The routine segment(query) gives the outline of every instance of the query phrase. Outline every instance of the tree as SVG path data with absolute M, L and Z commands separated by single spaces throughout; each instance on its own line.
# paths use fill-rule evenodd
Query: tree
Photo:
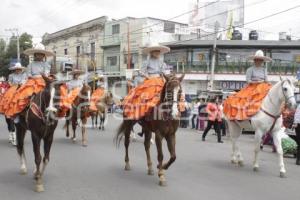
M 8 69 L 11 60 L 17 58 L 17 38 L 16 36 L 12 36 L 9 41 L 9 42 L 7 46 L 4 40 L 0 40 L 0 76 L 7 76 L 9 72 Z M 32 35 L 31 35 L 27 33 L 22 33 L 20 36 L 19 40 L 20 46 L 20 54 L 21 64 L 26 67 L 29 63 L 29 58 L 23 53 L 26 49 L 31 48 L 32 48 Z

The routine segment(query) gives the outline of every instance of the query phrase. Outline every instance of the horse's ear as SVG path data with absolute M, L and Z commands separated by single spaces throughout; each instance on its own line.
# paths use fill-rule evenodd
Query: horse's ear
M 281 74 L 280 76 L 280 81 L 283 81 Z
M 163 76 L 166 81 L 169 81 L 169 77 L 165 74 L 163 72 Z
M 182 82 L 183 78 L 184 80 L 185 74 L 182 74 L 179 78 L 179 81 Z

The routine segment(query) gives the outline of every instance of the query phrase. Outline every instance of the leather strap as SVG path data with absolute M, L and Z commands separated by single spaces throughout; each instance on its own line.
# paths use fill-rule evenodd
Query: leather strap
M 273 115 L 262 108 L 261 109 L 262 113 L 263 112 L 270 117 L 274 119 L 274 120 L 268 132 L 270 133 L 274 128 L 275 125 L 277 121 L 280 117 L 280 115 L 274 116 L 276 115 Z

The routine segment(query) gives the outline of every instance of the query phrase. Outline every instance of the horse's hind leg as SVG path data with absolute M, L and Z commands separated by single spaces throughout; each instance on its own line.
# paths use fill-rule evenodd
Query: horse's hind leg
M 144 145 L 146 153 L 147 159 L 148 175 L 154 175 L 154 171 L 153 169 L 151 157 L 150 152 L 151 140 L 152 136 L 152 132 L 148 131 L 143 132 L 145 133 Z
M 243 158 L 238 145 L 237 146 L 237 141 L 241 134 L 241 129 L 236 123 L 229 121 L 228 124 L 230 136 L 232 144 L 232 149 L 231 162 L 234 164 L 240 164 L 238 165 L 243 166 L 244 163 Z
M 176 159 L 175 145 L 176 143 L 175 133 L 171 134 L 173 135 L 169 135 L 166 137 L 168 149 L 170 153 L 170 157 L 169 161 L 165 164 L 163 165 L 163 169 L 167 170 L 170 166 Z
M 87 118 L 83 118 L 82 120 L 81 118 L 82 124 L 82 128 L 81 126 L 82 132 L 82 145 L 83 147 L 87 147 L 87 137 L 86 128 Z
M 36 169 L 34 173 L 34 177 L 36 181 L 35 190 L 37 192 L 43 192 L 44 190 L 44 188 L 42 180 L 42 175 L 40 170 L 40 166 L 42 159 L 40 151 L 40 147 L 41 139 L 37 134 L 38 133 L 32 132 L 32 137 L 33 149 L 35 157 L 35 159 Z
M 130 171 L 128 170 L 132 170 L 131 169 L 129 162 L 129 150 L 128 152 L 130 141 L 130 131 L 126 130 L 125 133 L 124 146 L 125 144 L 125 170 Z
M 25 156 L 24 147 L 24 140 L 26 132 L 26 130 L 22 127 L 20 123 L 17 123 L 16 126 L 17 145 L 17 150 L 20 160 L 21 165 L 20 170 L 20 174 L 24 175 L 27 174 L 26 160 Z
M 256 130 L 255 133 L 255 143 L 254 158 L 253 169 L 254 171 L 258 171 L 259 167 L 258 159 L 258 155 L 260 151 L 260 148 L 263 134 L 260 130 Z
M 157 154 L 158 164 L 157 169 L 158 167 L 159 184 L 160 186 L 164 186 L 166 185 L 166 181 L 164 173 L 163 164 L 163 158 L 162 141 L 162 135 L 161 137 L 160 133 L 156 133 L 155 136 L 155 141 L 157 149 Z
M 70 120 L 66 120 L 65 124 L 66 132 L 66 137 L 69 138 L 70 137 L 69 128 Z
M 281 143 L 282 138 L 281 138 L 279 134 L 281 132 L 274 132 L 273 134 L 273 138 L 274 144 L 276 147 L 277 152 L 279 161 L 280 171 L 280 177 L 282 178 L 286 177 L 286 172 L 283 156 L 283 151 Z
M 71 120 L 72 122 L 72 126 L 73 134 L 72 138 L 71 138 L 73 142 L 76 142 L 77 138 L 76 140 L 76 128 L 77 124 L 76 119 L 72 118 Z

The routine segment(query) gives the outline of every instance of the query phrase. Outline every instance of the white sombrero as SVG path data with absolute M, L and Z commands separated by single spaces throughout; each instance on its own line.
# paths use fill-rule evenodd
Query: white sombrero
M 152 44 L 151 44 L 146 47 L 142 50 L 143 54 L 148 54 L 153 51 L 160 51 L 161 54 L 164 54 L 170 52 L 170 48 L 166 46 L 160 45 L 158 43 L 154 43 Z
M 39 43 L 40 44 L 37 44 L 34 48 L 28 49 L 24 51 L 24 54 L 29 55 L 27 56 L 33 55 L 37 53 L 43 54 L 47 57 L 56 55 L 53 52 L 45 50 L 45 46 L 43 44 Z
M 259 51 L 256 51 L 255 55 L 249 57 L 249 60 L 253 60 L 257 59 L 262 60 L 266 62 L 269 62 L 273 60 L 269 57 L 265 56 L 264 55 L 264 54 L 262 50 L 257 50 Z
M 14 70 L 21 69 L 22 70 L 26 68 L 22 66 L 21 63 L 16 63 L 15 65 L 9 68 L 9 70 Z

